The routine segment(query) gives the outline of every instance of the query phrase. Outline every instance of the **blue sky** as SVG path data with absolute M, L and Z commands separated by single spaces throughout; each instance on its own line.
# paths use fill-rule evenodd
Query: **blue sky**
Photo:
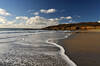
M 34 28 L 34 25 L 38 27 L 42 26 L 46 26 L 57 24 L 57 22 L 59 23 L 63 23 L 78 22 L 82 22 L 99 21 L 100 19 L 100 13 L 99 15 L 100 9 L 100 0 L 0 0 L 1 1 L 0 4 L 0 10 L 1 8 L 0 17 L 0 25 L 1 23 L 2 27 L 5 27 L 5 25 L 9 27 L 9 26 L 13 25 L 15 25 L 17 27 L 18 27 L 20 23 L 20 27 L 22 24 L 24 28 L 26 26 L 29 27 L 29 25 Z M 8 12 L 11 15 L 7 15 Z M 17 16 L 17 20 L 16 18 Z M 43 24 L 42 22 L 43 20 Z M 11 26 L 13 27 L 15 27 L 13 26 Z M 3 12 L 4 11 L 6 12 Z M 4 14 L 5 13 L 7 14 Z M 36 22 L 38 23 L 35 23 Z M 53 23 L 54 21 L 54 24 Z

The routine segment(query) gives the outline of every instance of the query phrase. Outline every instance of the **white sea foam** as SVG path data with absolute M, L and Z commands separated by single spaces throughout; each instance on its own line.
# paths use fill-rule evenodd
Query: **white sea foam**
M 67 61 L 68 65 L 69 66 L 77 66 L 65 53 L 65 51 L 63 47 L 58 44 L 57 44 L 53 42 L 52 43 L 52 39 L 48 39 L 46 42 L 50 44 L 52 44 L 60 48 L 60 53 L 65 60 Z M 66 35 L 65 38 L 66 38 L 70 35 L 72 35 L 70 34 L 68 35 Z M 60 38 L 56 38 L 56 40 L 58 39 L 62 39 Z
M 38 66 L 36 65 L 39 63 L 40 65 L 37 65 L 39 66 L 45 66 L 47 65 L 44 63 L 48 62 L 48 64 L 50 64 L 46 66 L 75 66 L 77 65 L 70 59 L 69 59 L 67 55 L 65 55 L 65 51 L 63 47 L 55 43 L 51 42 L 48 41 L 50 40 L 59 39 L 63 39 L 68 37 L 69 35 L 70 37 L 70 33 L 68 33 L 65 37 L 65 32 L 66 32 L 68 31 L 62 32 L 64 31 L 49 31 L 35 30 L 37 31 L 31 30 L 21 30 L 23 31 L 19 30 L 21 31 L 1 31 L 0 34 L 0 57 L 1 55 L 0 60 L 1 60 L 0 63 L 2 60 L 2 64 L 4 62 L 9 63 L 10 61 L 11 65 L 9 66 L 14 66 L 14 63 L 20 64 L 20 65 L 21 66 L 21 64 L 22 64 L 24 63 L 19 62 L 25 60 L 25 63 L 29 63 L 30 64 L 29 60 L 30 61 L 31 60 L 33 64 L 36 64 L 34 65 L 29 65 L 32 66 Z M 50 58 L 52 59 L 45 60 L 45 58 Z M 54 63 L 56 64 L 54 65 L 52 65 Z M 42 64 L 44 64 L 45 64 L 45 65 L 41 65 Z M 59 64 L 57 65 L 56 65 L 57 63 Z M 61 62 L 61 65 L 58 65 L 60 64 Z M 15 60 L 17 59 L 18 61 Z M 53 63 L 51 63 L 52 61 Z M 2 55 L 3 54 L 5 55 Z M 24 58 L 21 58 L 22 57 Z M 69 65 L 66 65 L 67 64 Z
M 51 44 L 52 44 L 59 48 L 60 48 L 60 53 L 59 51 L 60 55 L 64 58 L 62 59 L 65 59 L 68 64 L 68 66 L 77 66 L 65 53 L 65 51 L 63 47 L 58 44 L 57 44 L 53 42 L 50 41 L 54 40 L 63 39 L 67 38 L 72 34 L 70 33 L 68 34 L 63 37 L 53 39 L 49 39 L 45 42 Z M 40 34 L 49 33 L 50 34 L 58 32 L 56 31 L 43 31 L 39 32 L 39 31 L 33 34 Z M 62 33 L 67 32 L 71 32 L 69 31 L 57 31 Z M 24 38 L 24 40 L 25 40 L 25 39 Z

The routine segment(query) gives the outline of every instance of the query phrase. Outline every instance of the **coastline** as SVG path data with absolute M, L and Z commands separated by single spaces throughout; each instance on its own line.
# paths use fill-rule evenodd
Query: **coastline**
M 67 56 L 79 66 L 100 66 L 100 62 L 99 64 L 100 58 L 99 60 L 100 56 L 99 58 L 100 54 L 99 50 L 100 46 L 100 39 L 99 35 L 100 37 L 100 32 L 98 31 L 94 32 L 96 31 L 80 31 L 82 32 L 76 31 L 78 32 L 73 32 L 72 35 L 65 39 L 61 39 L 57 41 L 57 45 L 58 44 L 64 47 L 64 48 L 66 52 L 65 52 Z
M 65 51 L 66 52 L 64 48 L 62 48 L 64 47 L 58 44 L 56 44 L 56 41 L 58 40 L 53 40 L 49 39 L 45 42 L 51 44 L 52 44 L 60 48 L 60 50 L 59 54 L 61 55 L 63 59 L 65 59 L 68 65 L 69 66 L 78 66 L 66 55 Z

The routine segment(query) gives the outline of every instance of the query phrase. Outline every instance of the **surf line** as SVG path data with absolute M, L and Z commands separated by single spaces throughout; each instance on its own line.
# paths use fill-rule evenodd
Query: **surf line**
M 65 53 L 65 51 L 63 47 L 53 42 L 52 43 L 52 39 L 48 39 L 46 42 L 47 43 L 52 44 L 60 48 L 60 53 L 63 58 L 67 61 L 69 66 L 77 66 Z M 67 37 L 66 36 L 66 38 L 67 38 Z

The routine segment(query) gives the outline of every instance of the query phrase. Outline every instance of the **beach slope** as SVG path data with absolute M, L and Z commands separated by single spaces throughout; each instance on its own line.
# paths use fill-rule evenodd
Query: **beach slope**
M 59 42 L 62 42 L 58 44 L 60 44 L 65 48 L 66 52 L 66 53 L 70 58 L 72 60 L 79 66 L 100 66 L 100 32 L 83 32 L 81 33 L 76 33 L 71 36 L 67 39 L 62 40 Z

